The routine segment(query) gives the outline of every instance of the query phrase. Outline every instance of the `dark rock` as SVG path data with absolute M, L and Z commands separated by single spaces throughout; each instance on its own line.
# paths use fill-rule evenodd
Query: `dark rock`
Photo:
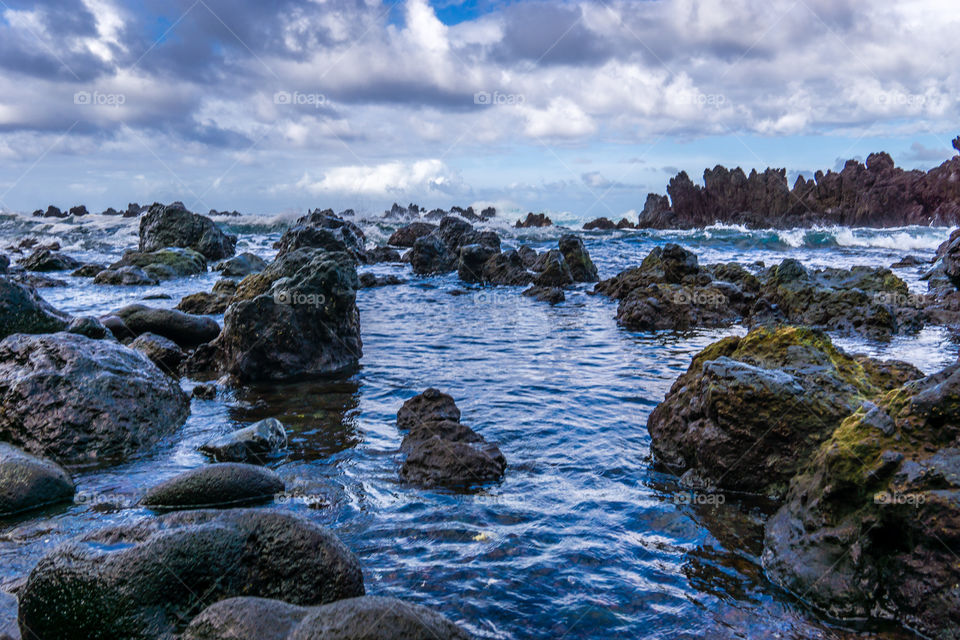
M 129 344 L 129 347 L 143 353 L 161 369 L 175 377 L 179 377 L 176 373 L 181 362 L 185 359 L 186 355 L 174 341 L 156 334 L 147 332 L 141 334 Z
M 0 516 L 5 516 L 72 499 L 75 489 L 73 482 L 67 472 L 54 462 L 36 457 L 0 441 Z
M 356 306 L 356 290 L 359 285 L 354 260 L 346 253 L 329 253 L 321 249 L 303 248 L 281 256 L 260 273 L 248 276 L 241 282 L 224 318 L 224 328 L 217 340 L 197 352 L 192 369 L 211 368 L 229 374 L 241 382 L 261 380 L 283 380 L 330 375 L 357 366 L 362 350 L 358 310 Z
M 42 272 L 70 270 L 80 267 L 82 263 L 70 257 L 48 249 L 40 248 L 35 251 L 29 256 L 19 261 L 20 266 L 29 271 Z
M 150 286 L 158 284 L 158 279 L 149 275 L 142 268 L 131 266 L 126 266 L 115 269 L 109 269 L 103 270 L 96 274 L 93 281 L 94 284 L 111 285 L 140 286 Z
M 515 250 L 509 250 L 493 255 L 484 263 L 482 273 L 484 281 L 496 285 L 524 286 L 532 282 L 534 277 L 528 270 L 521 255 Z
M 368 272 L 359 275 L 359 288 L 371 288 L 397 285 L 405 283 L 406 281 L 392 274 L 382 275 L 378 275 Z
M 85 205 L 80 205 L 73 207 L 69 210 L 69 214 L 75 216 L 83 216 L 88 214 L 88 211 Z
M 826 439 L 865 398 L 877 397 L 893 386 L 923 375 L 914 366 L 897 362 L 885 363 L 863 357 L 851 357 L 836 349 L 825 334 L 802 328 L 787 327 L 776 330 L 756 329 L 743 338 L 729 337 L 711 345 L 696 356 L 686 373 L 677 379 L 664 401 L 651 413 L 648 423 L 652 450 L 660 461 L 676 471 L 692 473 L 705 486 L 782 497 L 791 478 L 809 459 L 818 444 Z
M 450 251 L 442 238 L 432 234 L 420 238 L 416 240 L 409 254 L 411 266 L 415 274 L 424 275 L 447 273 L 456 269 L 457 256 Z
M 399 252 L 389 247 L 377 247 L 366 252 L 367 262 L 371 264 L 387 262 L 397 263 L 401 262 L 401 258 Z
M 535 265 L 538 259 L 538 254 L 534 249 L 527 245 L 522 245 L 517 248 L 517 253 L 521 258 L 525 267 L 529 269 Z
M 364 596 L 342 600 L 317 607 L 298 607 L 280 601 L 246 597 L 223 600 L 212 605 L 195 618 L 182 636 L 182 640 L 232 640 L 238 638 L 255 638 L 259 640 L 304 640 L 311 638 L 331 640 L 468 640 L 472 637 L 444 617 L 426 607 L 383 596 Z
M 212 400 L 216 398 L 217 392 L 217 388 L 215 384 L 209 383 L 202 384 L 197 384 L 193 389 L 191 393 L 191 397 L 206 400 Z
M 129 203 L 127 209 L 123 213 L 123 217 L 128 218 L 136 217 L 140 215 L 145 209 L 137 203 Z
M 179 247 L 192 249 L 204 255 L 209 260 L 219 260 L 232 256 L 235 251 L 236 237 L 225 234 L 210 218 L 189 212 L 181 205 L 177 203 L 168 206 L 158 205 L 152 206 L 149 212 L 140 219 L 140 233 L 139 252 L 154 252 L 169 247 Z
M 225 278 L 217 281 L 212 288 L 212 293 L 230 296 L 234 295 L 239 285 L 237 281 Z
M 286 512 L 241 509 L 220 511 L 185 511 L 92 533 L 62 545 L 39 562 L 20 592 L 19 623 L 25 639 L 152 638 L 172 640 L 180 627 L 200 613 L 205 604 L 241 595 L 280 599 L 298 605 L 318 605 L 364 594 L 363 580 L 358 560 L 332 532 Z
M 7 277 L 11 280 L 28 287 L 35 288 L 41 288 L 68 287 L 68 282 L 61 280 L 29 272 L 19 271 L 10 273 Z
M 542 213 L 538 214 L 528 213 L 524 220 L 518 220 L 515 224 L 515 228 L 526 228 L 547 227 L 553 225 L 551 219 Z
M 459 278 L 464 282 L 479 283 L 484 281 L 484 267 L 486 262 L 500 252 L 487 245 L 477 244 L 465 245 L 460 249 L 459 258 L 457 269 Z
M 630 229 L 636 229 L 637 225 L 626 218 L 623 218 L 617 223 L 616 228 L 621 230 Z
M 122 213 L 118 211 L 112 207 L 108 207 L 107 209 L 102 212 L 101 211 L 101 215 L 108 216 L 118 216 Z
M 929 262 L 921 259 L 913 255 L 907 255 L 902 258 L 890 266 L 891 269 L 913 267 L 925 265 L 929 265 Z
M 0 274 L 6 274 L 9 268 L 10 264 L 10 258 L 4 254 L 0 254 Z
M 77 277 L 93 277 L 108 268 L 104 265 L 100 264 L 85 264 L 72 272 L 71 275 Z
M 223 462 L 199 467 L 178 475 L 149 490 L 141 501 L 141 505 L 160 510 L 208 508 L 226 508 L 269 500 L 286 489 L 284 483 L 274 471 L 263 467 L 235 462 Z
M 274 246 L 278 249 L 277 258 L 301 248 L 317 248 L 332 252 L 344 252 L 352 256 L 354 260 L 361 263 L 366 262 L 364 246 L 365 236 L 361 229 L 355 224 L 334 215 L 332 210 L 316 210 L 298 220 L 295 226 L 288 230 Z
M 397 414 L 397 425 L 400 430 L 408 430 L 422 423 L 437 421 L 448 421 L 459 422 L 461 413 L 452 397 L 434 388 L 430 388 L 422 393 L 404 402 Z
M 267 418 L 245 428 L 237 430 L 208 442 L 201 446 L 199 450 L 219 462 L 245 462 L 249 461 L 262 462 L 268 457 L 285 447 L 287 442 L 286 430 L 281 422 L 274 418 Z
M 41 214 L 43 218 L 65 218 L 69 216 L 69 213 L 65 213 L 61 211 L 57 206 L 50 205 L 46 211 Z M 39 211 L 34 213 L 35 216 Z
M 171 340 L 183 348 L 189 348 L 212 341 L 220 334 L 220 328 L 216 321 L 206 317 L 188 314 L 175 310 L 154 308 L 138 304 L 134 304 L 116 310 L 100 320 L 121 340 L 138 336 L 144 333 L 153 333 Z
M 422 222 L 415 222 L 398 229 L 392 234 L 388 240 L 388 244 L 392 246 L 404 248 L 412 248 L 416 240 L 420 238 L 428 235 L 436 229 L 438 225 Z
M 960 432 L 960 368 L 956 364 L 938 373 L 906 384 L 854 412 L 817 448 L 811 460 L 792 481 L 786 502 L 767 524 L 762 564 L 774 582 L 804 596 L 810 604 L 837 618 L 893 618 L 927 638 L 952 638 L 960 626 L 960 571 L 954 550 L 960 528 L 960 449 L 955 448 Z
M 562 253 L 559 250 L 555 249 L 540 255 L 533 269 L 537 274 L 533 281 L 536 286 L 545 287 L 562 287 L 573 283 L 574 281 L 569 267 Z
M 97 318 L 90 316 L 80 316 L 72 319 L 65 330 L 66 332 L 85 336 L 92 339 L 98 340 L 113 336 L 105 326 Z
M 205 273 L 207 269 L 207 262 L 202 254 L 191 249 L 176 247 L 169 247 L 154 251 L 146 252 L 127 251 L 123 257 L 108 268 L 115 270 L 128 266 L 142 268 L 148 275 L 158 280 L 164 280 L 176 277 L 183 277 Z
M 233 296 L 216 293 L 202 292 L 190 294 L 181 299 L 176 308 L 178 310 L 190 314 L 198 315 L 215 314 L 220 314 L 224 313 Z
M 49 333 L 64 330 L 70 321 L 70 316 L 56 309 L 43 300 L 34 288 L 19 284 L 4 277 L 0 277 L 0 339 L 15 333 Z
M 565 295 L 562 288 L 556 287 L 533 286 L 522 292 L 522 295 L 535 298 L 534 299 L 542 302 L 546 302 L 552 305 L 565 301 Z
M 559 241 L 559 248 L 570 270 L 571 276 L 575 282 L 595 282 L 599 280 L 597 270 L 590 257 L 581 239 L 573 234 L 564 234 Z
M 583 230 L 612 230 L 618 228 L 617 224 L 605 217 L 601 217 L 588 222 L 583 225 Z
M 142 354 L 112 341 L 94 340 L 75 334 L 58 333 L 39 336 L 19 334 L 8 337 L 0 343 L 0 407 L 0 438 L 32 453 L 52 456 L 62 463 L 110 462 L 151 445 L 183 424 L 189 412 L 189 401 L 177 383 L 162 372 Z

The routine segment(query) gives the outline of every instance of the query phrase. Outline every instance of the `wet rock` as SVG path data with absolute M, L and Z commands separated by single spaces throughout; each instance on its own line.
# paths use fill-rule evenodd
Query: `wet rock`
M 583 225 L 583 230 L 612 230 L 617 228 L 617 224 L 605 217 L 601 217 L 596 219 L 595 219 L 588 222 Z
M 10 264 L 10 258 L 4 254 L 0 254 L 0 274 L 6 274 L 9 268 Z
M 422 222 L 415 222 L 398 229 L 392 234 L 388 240 L 388 244 L 392 246 L 404 248 L 412 248 L 416 240 L 420 238 L 428 235 L 436 229 L 438 225 Z
M 85 336 L 92 339 L 98 340 L 110 337 L 113 338 L 112 334 L 97 318 L 90 316 L 80 316 L 72 319 L 66 328 L 66 332 Z
M 960 449 L 955 448 L 960 431 L 960 367 L 954 365 L 938 373 L 909 382 L 851 413 L 817 449 L 809 462 L 792 481 L 786 502 L 766 524 L 763 565 L 772 580 L 796 593 L 803 593 L 810 604 L 838 618 L 891 617 L 930 638 L 952 638 L 960 624 L 960 570 L 954 554 L 960 528 Z
M 574 282 L 570 269 L 562 253 L 558 249 L 553 249 L 539 256 L 538 260 L 533 269 L 537 274 L 533 281 L 534 285 L 542 287 L 561 287 L 566 286 Z
M 232 295 L 226 295 L 217 293 L 203 292 L 190 294 L 182 298 L 178 304 L 176 309 L 185 313 L 196 315 L 205 315 L 220 314 L 224 313 L 232 298 Z
M 212 400 L 216 398 L 217 392 L 217 388 L 215 384 L 209 383 L 205 383 L 201 384 L 197 384 L 193 389 L 191 393 L 191 397 L 206 400 Z
M 274 471 L 263 467 L 235 462 L 224 462 L 199 467 L 178 475 L 149 490 L 141 501 L 142 505 L 159 510 L 210 508 L 226 508 L 269 500 L 286 489 L 284 483 Z
M 368 272 L 359 275 L 359 288 L 371 288 L 387 286 L 393 286 L 405 283 L 406 281 L 399 277 L 391 274 L 383 275 L 377 275 Z
M 27 271 L 44 272 L 71 270 L 79 268 L 82 263 L 75 259 L 55 251 L 44 248 L 40 248 L 27 257 L 19 261 L 19 265 Z
M 239 283 L 234 280 L 225 278 L 219 280 L 213 285 L 212 290 L 213 293 L 218 294 L 232 296 L 236 293 Z
M 516 251 L 521 258 L 525 267 L 529 269 L 535 265 L 538 259 L 539 255 L 534 249 L 527 245 L 520 245 Z
M 75 216 L 83 216 L 88 214 L 88 211 L 85 205 L 80 205 L 70 208 L 69 214 Z
M 175 342 L 162 336 L 148 332 L 140 335 L 130 343 L 129 347 L 143 353 L 163 371 L 177 377 L 178 366 L 187 356 Z
M 533 298 L 538 301 L 546 302 L 552 305 L 565 301 L 565 295 L 562 288 L 556 287 L 533 286 L 523 292 L 522 295 Z
M 364 594 L 363 580 L 358 560 L 331 531 L 288 513 L 269 510 L 242 509 L 217 511 L 182 511 L 133 524 L 101 530 L 62 545 L 39 562 L 20 592 L 19 622 L 25 638 L 50 640 L 92 638 L 157 638 L 172 640 L 179 628 L 200 613 L 205 604 L 241 595 L 279 599 L 301 606 L 318 605 Z
M 648 418 L 651 447 L 658 460 L 679 473 L 692 472 L 707 486 L 782 497 L 791 478 L 809 459 L 818 444 L 823 441 L 867 398 L 875 398 L 900 383 L 923 376 L 916 368 L 905 363 L 876 361 L 867 357 L 851 357 L 837 349 L 825 334 L 804 328 L 786 327 L 775 330 L 757 329 L 742 338 L 728 337 L 702 350 Z
M 590 257 L 581 239 L 573 234 L 564 234 L 559 241 L 559 248 L 570 270 L 571 276 L 575 282 L 595 282 L 599 280 L 597 270 Z
M 67 287 L 68 283 L 66 281 L 30 272 L 19 271 L 9 273 L 7 277 L 11 280 L 28 287 L 35 288 L 52 288 Z
M 124 267 L 136 267 L 140 268 L 151 277 L 158 280 L 163 280 L 205 273 L 207 269 L 207 261 L 202 254 L 194 250 L 177 247 L 169 247 L 149 252 L 141 252 L 127 251 L 121 259 L 110 266 L 110 270 L 117 270 Z
M 891 265 L 890 264 L 890 269 L 914 267 L 926 265 L 930 263 L 913 255 L 907 255 Z
M 152 286 L 159 283 L 158 279 L 147 274 L 143 269 L 133 266 L 126 266 L 116 269 L 109 269 L 103 270 L 96 274 L 93 281 L 94 284 L 109 285 L 144 286 Z
M 51 461 L 36 457 L 8 444 L 0 442 L 0 516 L 5 516 L 52 504 L 71 500 L 76 489 L 69 475 L 62 467 Z
M 280 240 L 274 245 L 278 250 L 277 258 L 301 248 L 317 248 L 332 252 L 343 252 L 349 254 L 356 261 L 362 263 L 366 262 L 364 247 L 365 237 L 362 231 L 358 226 L 335 215 L 332 210 L 316 210 L 297 220 L 297 224 L 284 233 Z
M 69 323 L 70 317 L 47 303 L 34 288 L 19 284 L 4 277 L 0 277 L 0 339 L 15 333 L 49 333 L 64 330 Z
M 472 245 L 463 246 L 460 250 L 457 269 L 459 278 L 464 282 L 477 283 L 484 281 L 484 269 L 486 262 L 500 252 L 487 245 L 477 244 L 470 244 Z
M 242 382 L 261 380 L 285 380 L 328 375 L 357 366 L 362 350 L 358 309 L 356 305 L 356 290 L 359 285 L 353 258 L 345 253 L 329 253 L 321 249 L 303 248 L 281 256 L 260 273 L 249 276 L 242 281 L 224 317 L 224 329 L 218 339 L 196 353 L 193 367 L 210 368 L 230 375 Z
M 409 431 L 401 444 L 401 450 L 407 454 L 400 471 L 400 478 L 406 482 L 428 488 L 435 487 L 468 488 L 501 479 L 506 469 L 506 461 L 498 447 L 488 442 L 472 429 L 459 423 L 459 410 L 450 396 L 432 388 L 404 403 L 397 415 L 398 429 Z
M 519 220 L 515 224 L 515 228 L 532 228 L 553 226 L 553 223 L 549 217 L 542 213 L 538 214 L 528 213 L 525 219 Z
M 433 234 L 416 239 L 409 254 L 411 266 L 415 274 L 426 275 L 447 273 L 456 269 L 457 257 L 448 248 L 443 239 Z
M 388 247 L 377 247 L 366 252 L 367 262 L 371 264 L 388 262 L 391 263 L 401 263 L 401 258 L 400 253 L 395 249 Z
M 207 442 L 198 449 L 202 452 L 209 455 L 218 462 L 243 462 L 250 461 L 261 462 L 287 445 L 287 439 L 286 430 L 281 422 L 274 418 L 267 418 L 245 428 L 237 430 Z
M 140 237 L 139 252 L 152 252 L 171 247 L 179 247 L 193 249 L 212 261 L 231 257 L 235 251 L 236 237 L 223 233 L 211 219 L 188 211 L 179 202 L 166 206 L 153 204 L 149 212 L 141 217 L 139 229 Z
M 18 604 L 16 598 L 8 593 L 0 592 L 0 640 L 22 640 L 17 622 L 17 612 Z
M 275 600 L 255 598 L 234 598 L 217 602 L 206 609 L 192 621 L 183 636 L 183 640 L 225 640 L 239 638 L 256 638 L 260 640 L 305 640 L 309 638 L 321 638 L 328 640 L 468 640 L 471 636 L 441 615 L 425 607 L 382 596 L 362 596 L 315 607 L 299 607 Z
M 86 264 L 73 271 L 70 275 L 77 277 L 93 277 L 107 269 L 106 265 L 100 264 Z
M 63 463 L 112 462 L 151 445 L 183 424 L 189 412 L 189 402 L 179 385 L 140 353 L 112 341 L 96 340 L 69 333 L 38 335 L 15 334 L 0 342 L 0 407 L 0 439 L 33 453 L 51 456 Z
M 182 348 L 191 348 L 214 340 L 220 333 L 220 328 L 216 321 L 207 317 L 188 314 L 175 310 L 154 308 L 138 304 L 134 304 L 116 310 L 100 320 L 120 339 L 132 338 L 148 332 L 170 339 Z
M 484 281 L 495 285 L 502 285 L 523 286 L 529 284 L 533 281 L 534 275 L 529 272 L 523 258 L 517 250 L 508 250 L 491 256 L 483 265 L 482 273 Z
M 626 218 L 622 218 L 616 225 L 617 229 L 623 230 L 628 229 L 638 229 L 637 225 Z

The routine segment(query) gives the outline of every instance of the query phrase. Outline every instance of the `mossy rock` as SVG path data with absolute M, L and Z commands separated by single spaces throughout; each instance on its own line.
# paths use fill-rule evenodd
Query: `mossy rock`
M 207 262 L 205 257 L 198 252 L 190 249 L 174 247 L 170 247 L 149 252 L 128 251 L 118 262 L 111 265 L 109 269 L 117 269 L 124 266 L 131 266 L 143 268 L 150 276 L 161 280 L 205 273 L 207 269 Z

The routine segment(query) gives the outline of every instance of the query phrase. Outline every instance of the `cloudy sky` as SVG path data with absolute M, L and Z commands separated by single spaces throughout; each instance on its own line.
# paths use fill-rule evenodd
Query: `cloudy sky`
M 617 217 L 642 207 L 647 191 L 664 192 L 667 180 L 680 168 L 700 177 L 705 166 L 786 167 L 791 174 L 835 167 L 844 160 L 884 148 L 904 167 L 928 168 L 951 156 L 950 140 L 960 132 L 958 22 L 955 0 L 723 0 L 620 0 L 542 1 L 451 0 L 0 0 L 0 207 L 15 211 L 85 203 L 93 210 L 139 202 L 182 200 L 191 208 L 276 213 L 317 206 L 380 211 L 394 201 L 440 206 L 492 203 L 524 210 L 570 211 L 577 217 Z

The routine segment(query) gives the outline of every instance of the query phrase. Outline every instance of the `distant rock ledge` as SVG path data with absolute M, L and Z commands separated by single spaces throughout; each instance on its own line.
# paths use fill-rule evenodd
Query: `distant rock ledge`
M 889 154 L 882 152 L 869 155 L 865 164 L 851 159 L 840 172 L 817 171 L 813 179 L 798 177 L 792 189 L 788 186 L 785 169 L 768 168 L 762 174 L 754 170 L 747 176 L 741 168 L 730 170 L 720 165 L 704 171 L 704 186 L 696 185 L 683 170 L 669 181 L 667 195 L 649 194 L 639 220 L 638 228 L 681 229 L 709 226 L 716 223 L 739 224 L 754 228 L 786 228 L 831 225 L 858 227 L 889 227 L 909 225 L 932 225 L 955 226 L 960 224 L 960 156 L 956 156 L 927 172 L 897 168 Z M 960 151 L 960 136 L 953 141 L 954 148 Z

